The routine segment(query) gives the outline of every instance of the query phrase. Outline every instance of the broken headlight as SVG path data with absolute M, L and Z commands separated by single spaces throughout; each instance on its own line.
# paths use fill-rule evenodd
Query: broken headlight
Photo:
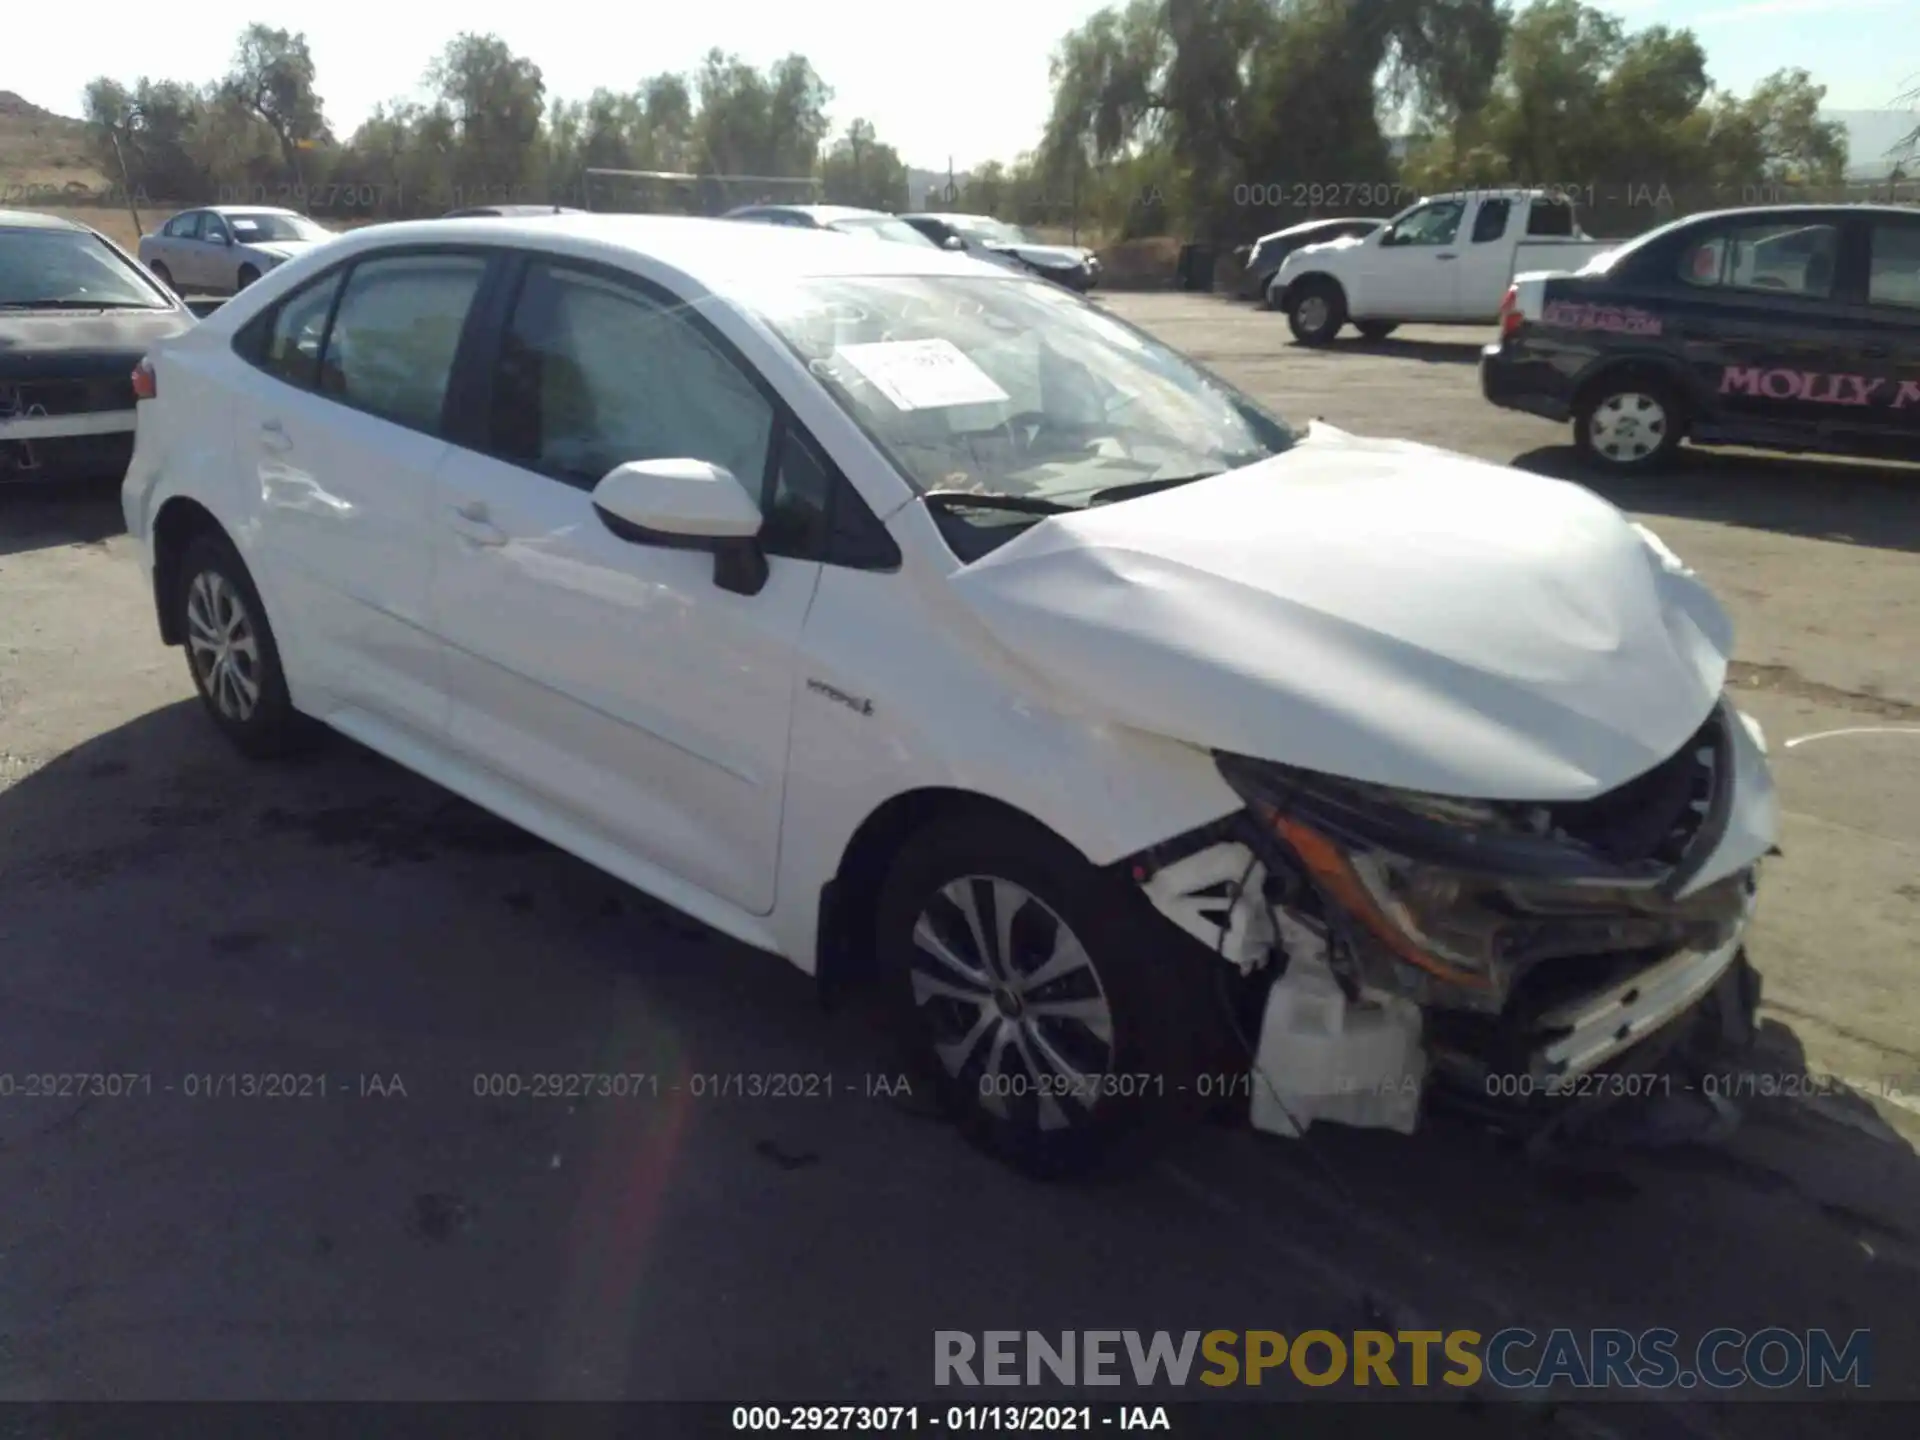
M 1435 978 L 1482 994 L 1501 991 L 1514 971 L 1547 958 L 1665 949 L 1711 939 L 1739 912 L 1738 899 L 1717 887 L 1680 903 L 1659 888 L 1668 868 L 1654 861 L 1609 856 L 1567 831 L 1552 807 L 1437 796 L 1342 780 L 1222 754 L 1220 772 L 1246 800 L 1253 817 L 1288 850 L 1325 898 L 1393 956 Z

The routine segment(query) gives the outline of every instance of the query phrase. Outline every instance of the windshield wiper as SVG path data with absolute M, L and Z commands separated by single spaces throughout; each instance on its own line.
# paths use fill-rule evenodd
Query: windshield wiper
M 1089 507 L 1126 500 L 1210 478 L 1225 472 L 1219 471 L 1205 471 L 1183 476 L 1151 479 L 1120 484 L 1097 490 L 1088 497 L 1086 503 Z
M 938 489 L 924 492 L 922 498 L 929 506 L 946 511 L 969 508 L 990 509 L 1043 516 L 1071 512 L 1079 507 L 1038 497 L 989 492 Z

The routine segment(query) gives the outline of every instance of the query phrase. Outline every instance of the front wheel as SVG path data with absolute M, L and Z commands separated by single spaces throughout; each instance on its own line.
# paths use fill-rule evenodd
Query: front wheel
M 1649 471 L 1668 463 L 1677 449 L 1685 426 L 1679 404 L 1671 389 L 1657 380 L 1630 375 L 1614 380 L 1603 380 L 1589 392 L 1575 412 L 1576 445 L 1585 457 L 1614 471 Z
M 1304 345 L 1323 346 L 1329 344 L 1336 338 L 1347 321 L 1345 297 L 1337 285 L 1325 280 L 1302 281 L 1286 304 L 1289 325 L 1295 339 Z
M 1096 869 L 1047 831 L 1014 817 L 975 812 L 937 822 L 904 845 L 881 894 L 875 937 L 895 1013 L 909 1041 L 911 1057 L 970 1140 L 1030 1175 L 1047 1178 L 1086 1172 L 1161 1129 L 1161 1122 L 1194 1114 L 1192 1077 L 1209 1035 L 1214 997 L 1199 966 L 1167 944 L 1147 901 L 1127 881 Z
M 277 645 L 258 592 L 239 554 L 222 536 L 204 535 L 191 543 L 181 562 L 176 596 L 178 633 L 183 635 L 192 681 L 214 723 L 245 754 L 258 758 L 281 755 L 299 749 L 310 733 L 291 703 Z
M 260 278 L 260 271 L 251 264 L 241 265 L 236 278 L 236 293 L 245 289 Z

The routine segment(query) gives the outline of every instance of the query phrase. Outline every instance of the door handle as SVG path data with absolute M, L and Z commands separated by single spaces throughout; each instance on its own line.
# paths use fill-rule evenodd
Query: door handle
M 291 450 L 293 442 L 280 422 L 276 420 L 269 420 L 260 425 L 260 442 L 263 448 L 274 453 L 285 453 Z
M 1435 259 L 1441 261 L 1450 261 L 1457 258 L 1457 254 L 1449 252 L 1436 254 Z
M 510 536 L 491 521 L 489 509 L 484 502 L 475 500 L 463 502 L 452 507 L 454 519 L 452 527 L 464 540 L 475 546 L 498 547 L 506 544 Z

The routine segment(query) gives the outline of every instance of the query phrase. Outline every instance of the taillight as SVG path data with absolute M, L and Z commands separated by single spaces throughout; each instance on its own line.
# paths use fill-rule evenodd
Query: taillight
M 1518 333 L 1524 322 L 1524 317 L 1518 307 L 1517 294 L 1517 286 L 1510 286 L 1502 299 L 1499 310 L 1499 321 L 1502 340 Z
M 151 400 L 157 398 L 157 383 L 155 371 L 150 360 L 144 358 L 135 366 L 131 376 L 133 392 L 136 400 Z

